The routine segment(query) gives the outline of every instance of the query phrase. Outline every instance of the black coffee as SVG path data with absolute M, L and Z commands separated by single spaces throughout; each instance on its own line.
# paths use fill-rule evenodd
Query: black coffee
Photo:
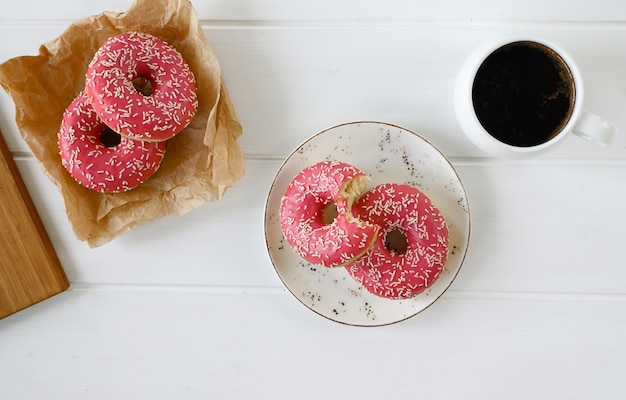
M 535 42 L 523 41 L 508 44 L 494 51 L 483 63 L 478 70 L 473 84 L 472 97 L 475 112 L 481 124 L 490 135 L 503 142 L 513 146 L 527 147 L 541 144 L 551 139 L 566 125 L 573 111 L 575 94 L 575 88 L 570 70 L 561 57 L 548 47 Z

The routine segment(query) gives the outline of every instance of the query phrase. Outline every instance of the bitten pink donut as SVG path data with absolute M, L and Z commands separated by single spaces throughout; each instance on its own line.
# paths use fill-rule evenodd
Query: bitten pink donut
M 379 230 L 377 226 L 362 222 L 352 215 L 352 204 L 358 195 L 362 193 L 369 178 L 356 167 L 338 161 L 323 161 L 303 169 L 290 183 L 281 201 L 280 216 L 283 232 L 287 241 L 300 256 L 311 263 L 331 267 L 341 266 L 362 255 L 370 248 L 376 239 Z M 325 218 L 324 214 L 332 204 L 336 204 L 336 217 L 332 220 Z
M 364 220 L 381 227 L 381 233 L 370 251 L 360 258 L 346 267 L 351 275 L 369 291 L 378 296 L 393 299 L 404 299 L 416 296 L 434 283 L 442 272 L 448 253 L 448 229 L 444 218 L 428 197 L 418 189 L 409 185 L 388 183 L 377 186 L 367 192 L 356 201 L 353 208 L 355 215 Z
M 161 164 L 165 150 L 165 142 L 152 142 L 138 141 L 121 136 L 110 129 L 100 120 L 83 92 L 71 103 L 64 113 L 58 136 L 58 141 L 62 164 L 76 181 L 87 188 L 100 192 L 123 192 L 134 188 L 154 174 Z
M 176 135 L 190 123 L 198 107 L 198 101 L 194 75 L 181 55 L 175 48 L 153 36 L 145 33 L 130 32 L 109 38 L 96 53 L 88 68 L 86 75 L 86 92 L 100 118 L 112 129 L 124 136 L 140 140 L 157 141 L 164 141 Z

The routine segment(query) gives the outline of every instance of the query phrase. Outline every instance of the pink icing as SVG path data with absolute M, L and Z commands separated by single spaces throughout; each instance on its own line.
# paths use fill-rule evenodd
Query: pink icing
M 388 183 L 377 186 L 364 194 L 354 205 L 353 210 L 359 218 L 380 226 L 382 231 L 372 248 L 361 258 L 346 266 L 350 274 L 370 292 L 381 297 L 396 299 L 410 298 L 416 296 L 434 283 L 439 278 L 447 258 L 448 250 L 448 229 L 444 218 L 428 197 L 418 189 L 409 185 Z M 385 244 L 389 232 L 398 230 L 406 236 L 408 246 L 405 252 L 390 251 Z
M 352 200 L 340 195 L 341 188 L 358 176 L 366 176 L 363 172 L 353 166 L 338 161 L 323 161 L 302 170 L 290 183 L 281 201 L 280 214 L 282 229 L 287 241 L 300 256 L 311 263 L 331 267 L 342 265 L 364 253 L 372 244 L 378 233 L 378 227 L 360 222 L 348 215 Z M 338 215 L 332 223 L 326 225 L 321 217 L 324 207 L 332 202 L 336 202 Z
M 165 150 L 165 142 L 149 142 L 133 140 L 122 136 L 119 143 L 113 147 L 107 147 L 100 141 L 100 135 L 107 127 L 99 118 L 83 92 L 71 103 L 64 113 L 62 122 L 58 135 L 58 142 L 63 165 L 76 181 L 87 188 L 101 192 L 123 192 L 134 188 L 154 174 L 159 167 L 163 158 Z
M 99 49 L 90 64 L 86 76 L 86 92 L 100 118 L 115 131 L 130 138 L 153 141 L 164 141 L 176 135 L 190 123 L 198 107 L 195 78 L 182 56 L 175 48 L 153 36 L 145 33 L 130 32 L 109 38 Z M 147 79 L 153 87 L 153 92 L 149 95 L 141 94 L 132 83 L 138 77 Z

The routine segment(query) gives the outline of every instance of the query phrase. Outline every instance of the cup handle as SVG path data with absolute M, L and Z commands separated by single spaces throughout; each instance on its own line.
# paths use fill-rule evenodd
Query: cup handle
M 614 125 L 605 121 L 595 114 L 585 111 L 583 111 L 580 118 L 574 126 L 573 133 L 581 137 L 601 145 L 606 146 L 610 145 L 613 139 L 616 129 Z

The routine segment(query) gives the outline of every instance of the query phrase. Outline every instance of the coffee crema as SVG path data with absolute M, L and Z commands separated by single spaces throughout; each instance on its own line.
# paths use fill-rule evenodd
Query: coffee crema
M 573 76 L 565 61 L 553 50 L 539 43 L 528 41 L 520 41 L 508 44 L 497 49 L 486 58 L 477 71 L 472 87 L 472 99 L 474 110 L 479 121 L 485 130 L 496 139 L 512 146 L 527 147 L 539 145 L 548 141 L 558 134 L 568 122 L 574 109 L 575 89 Z

